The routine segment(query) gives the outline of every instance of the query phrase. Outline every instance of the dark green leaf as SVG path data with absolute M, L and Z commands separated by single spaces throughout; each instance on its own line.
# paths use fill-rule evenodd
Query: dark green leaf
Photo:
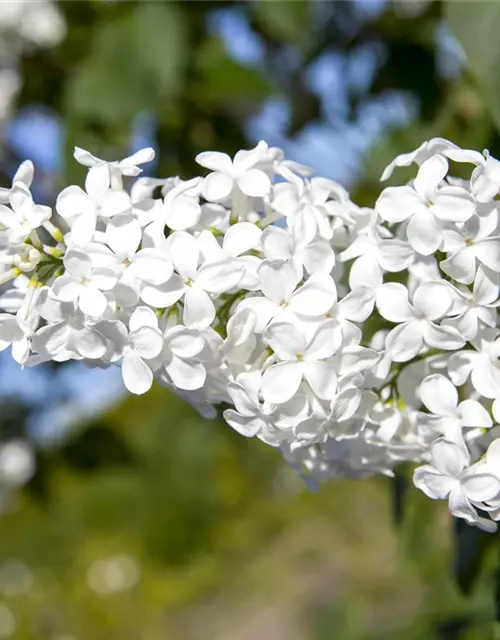
M 489 549 L 495 544 L 496 540 L 495 536 L 491 534 L 469 525 L 462 519 L 457 518 L 454 522 L 454 563 L 453 572 L 457 583 L 459 587 L 464 594 L 469 595 L 473 590 L 482 568 L 484 559 Z
M 82 471 L 91 471 L 102 467 L 117 466 L 133 466 L 133 458 L 126 441 L 116 433 L 105 427 L 93 425 L 80 432 L 61 449 L 65 462 L 75 469 Z

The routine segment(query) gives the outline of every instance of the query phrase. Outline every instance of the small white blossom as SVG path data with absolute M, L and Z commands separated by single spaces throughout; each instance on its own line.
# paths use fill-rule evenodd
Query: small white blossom
M 407 289 L 400 283 L 386 283 L 378 289 L 376 302 L 379 313 L 386 319 L 399 325 L 390 331 L 386 339 L 386 348 L 394 361 L 403 362 L 414 358 L 422 349 L 424 345 L 437 348 L 451 350 L 460 348 L 465 341 L 456 330 L 451 327 L 440 326 L 435 322 L 448 312 L 452 304 L 452 298 L 446 283 L 436 282 L 425 282 L 418 287 L 413 296 L 413 303 L 409 302 Z
M 267 149 L 266 143 L 260 142 L 255 149 L 248 151 L 239 151 L 232 161 L 226 153 L 214 152 L 204 152 L 197 155 L 196 160 L 198 164 L 212 171 L 204 180 L 203 193 L 207 200 L 216 202 L 224 200 L 230 196 L 236 185 L 244 195 L 254 197 L 263 197 L 269 193 L 271 185 L 270 181 L 266 173 L 257 167 Z

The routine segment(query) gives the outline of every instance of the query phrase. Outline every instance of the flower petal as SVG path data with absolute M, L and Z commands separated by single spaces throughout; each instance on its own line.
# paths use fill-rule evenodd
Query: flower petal
M 173 382 L 179 389 L 190 391 L 203 388 L 206 378 L 206 373 L 205 368 L 202 363 L 185 360 L 174 355 L 165 368 Z
M 257 416 L 245 416 L 231 409 L 223 411 L 223 417 L 228 424 L 240 434 L 246 437 L 253 437 L 259 433 L 263 425 L 263 422 L 261 418 Z
M 215 318 L 215 307 L 209 295 L 202 289 L 198 287 L 187 287 L 184 301 L 183 322 L 189 328 L 203 329 L 209 326 Z
M 419 316 L 423 316 L 430 320 L 435 320 L 445 315 L 452 305 L 452 298 L 449 286 L 444 282 L 431 282 L 423 282 L 415 291 L 413 298 L 413 306 L 415 311 Z
M 330 357 L 335 354 L 342 342 L 342 331 L 336 320 L 326 320 L 328 321 L 322 322 L 312 337 L 308 342 L 305 348 L 304 355 L 304 359 L 308 361 L 314 361 L 324 359 Z
M 302 378 L 302 364 L 298 362 L 283 362 L 273 365 L 264 372 L 262 382 L 262 394 L 265 400 L 274 404 L 281 404 L 291 399 L 297 391 L 300 385 Z
M 207 262 L 202 265 L 199 270 L 196 279 L 196 285 L 211 293 L 218 294 L 229 291 L 238 285 L 242 278 L 244 273 L 244 266 L 236 260 L 232 259 L 227 259 L 214 262 Z
M 456 387 L 447 378 L 440 374 L 433 374 L 425 378 L 420 385 L 420 398 L 422 402 L 429 411 L 440 416 L 454 416 L 457 414 L 458 394 Z
M 381 194 L 376 202 L 375 209 L 382 219 L 388 222 L 393 223 L 402 222 L 425 206 L 419 196 L 411 186 L 403 186 L 401 187 L 387 187 Z
M 376 297 L 376 303 L 378 310 L 382 317 L 392 322 L 404 322 L 413 318 L 414 314 L 408 300 L 408 291 L 405 286 L 399 283 L 391 283 L 386 283 L 379 287 Z
M 268 326 L 263 336 L 264 341 L 269 344 L 278 357 L 282 360 L 287 361 L 295 361 L 299 354 L 304 354 L 306 347 L 304 336 L 296 327 L 289 323 L 281 322 L 276 322 Z
M 337 377 L 335 365 L 329 362 L 320 361 L 314 362 L 304 362 L 303 369 L 303 375 L 306 379 L 314 393 L 321 399 L 326 400 L 331 400 L 335 395 L 337 388 Z
M 412 216 L 406 229 L 408 240 L 413 248 L 419 253 L 423 255 L 430 255 L 439 249 L 442 241 L 442 233 L 440 228 L 435 221 L 434 217 L 429 208 L 425 207 Z
M 139 223 L 132 215 L 120 215 L 114 217 L 108 222 L 105 235 L 108 246 L 122 259 L 131 259 L 137 250 L 141 241 L 142 235 L 142 231 Z
M 271 183 L 269 177 L 261 170 L 253 168 L 238 176 L 237 181 L 239 187 L 244 194 L 250 197 L 262 197 L 268 194 L 271 188 Z
M 416 469 L 413 476 L 413 481 L 416 487 L 423 491 L 426 495 L 432 499 L 445 499 L 450 493 L 452 489 L 456 484 L 457 480 L 442 474 L 436 469 L 429 465 L 425 465 Z
M 438 438 L 431 446 L 431 458 L 434 466 L 442 473 L 453 478 L 457 478 L 469 463 L 469 459 L 468 454 L 465 448 L 453 442 L 448 441 L 443 438 Z
M 213 202 L 222 201 L 229 197 L 232 191 L 234 182 L 232 177 L 226 173 L 222 173 L 217 171 L 209 174 L 203 181 L 203 185 L 202 192 L 206 200 Z
M 150 390 L 153 380 L 153 373 L 146 363 L 133 351 L 129 351 L 124 356 L 122 364 L 122 376 L 126 387 L 132 394 L 141 395 Z
M 298 283 L 299 279 L 295 269 L 289 262 L 275 261 L 264 260 L 259 268 L 258 273 L 261 284 L 261 289 L 265 296 L 277 304 L 285 303 L 289 301 Z
M 207 151 L 198 154 L 195 159 L 196 162 L 202 166 L 213 171 L 220 171 L 226 173 L 231 173 L 232 171 L 233 164 L 230 157 L 226 153 Z
M 423 345 L 422 332 L 419 321 L 408 321 L 396 327 L 390 331 L 386 338 L 386 348 L 394 362 L 405 362 L 415 357 L 420 351 Z
M 105 312 L 107 305 L 107 300 L 104 294 L 97 288 L 89 286 L 85 286 L 81 288 L 78 303 L 79 307 L 83 313 L 94 318 L 100 318 Z
M 290 310 L 296 313 L 306 316 L 319 316 L 328 312 L 337 299 L 337 293 L 334 281 L 331 276 L 325 273 L 318 272 L 311 275 L 306 282 L 293 293 L 290 299 L 289 306 Z
M 488 428 L 492 426 L 493 422 L 491 416 L 484 406 L 477 401 L 472 399 L 467 399 L 459 404 L 458 408 L 463 427 L 473 427 Z
M 158 285 L 148 284 L 144 285 L 140 292 L 140 297 L 145 303 L 157 308 L 167 308 L 176 303 L 183 295 L 186 290 L 185 284 L 181 276 L 174 274 L 167 281 Z
M 223 244 L 223 248 L 226 253 L 232 257 L 237 257 L 250 250 L 257 248 L 259 244 L 262 232 L 255 224 L 248 222 L 240 222 L 231 226 L 227 231 L 224 237 Z

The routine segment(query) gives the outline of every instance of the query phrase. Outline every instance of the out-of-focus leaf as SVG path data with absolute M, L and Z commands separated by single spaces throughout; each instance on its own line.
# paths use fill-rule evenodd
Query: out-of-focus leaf
M 203 84 L 200 89 L 203 100 L 211 101 L 242 99 L 253 99 L 259 101 L 268 96 L 272 88 L 270 81 L 261 73 L 257 70 L 243 66 L 228 56 L 222 44 L 216 40 L 208 40 L 206 46 L 199 51 L 199 61 L 198 66 L 200 78 Z
M 500 635 L 500 567 L 497 566 L 494 573 L 494 609 L 495 619 L 497 623 L 496 627 L 497 635 Z
M 490 534 L 469 525 L 462 519 L 456 518 L 454 524 L 454 564 L 453 571 L 455 579 L 459 587 L 464 594 L 469 595 L 473 590 L 482 568 L 484 559 L 490 547 L 494 545 L 496 541 L 495 535 Z
M 403 35 L 401 38 L 394 38 L 389 49 L 385 60 L 375 75 L 371 90 L 375 95 L 389 91 L 398 90 L 411 93 L 417 98 L 422 118 L 427 121 L 432 120 L 439 111 L 441 104 L 441 98 L 443 94 L 443 84 L 436 67 L 436 52 L 425 43 L 405 39 Z
M 451 0 L 446 3 L 446 13 L 451 29 L 461 44 L 467 56 L 468 65 L 481 84 L 483 92 L 497 127 L 500 128 L 500 75 L 498 71 L 500 67 L 500 49 L 497 44 L 500 27 L 500 2 L 458 2 Z
M 174 3 L 140 3 L 124 16 L 103 26 L 96 34 L 91 54 L 76 71 L 68 85 L 67 106 L 71 114 L 105 123 L 112 123 L 122 120 L 129 120 L 142 109 L 150 109 L 161 106 L 162 102 L 178 90 L 181 82 L 185 48 L 185 32 L 182 11 Z
M 312 5 L 306 0 L 259 0 L 253 3 L 253 9 L 256 20 L 260 23 L 261 27 L 271 36 L 282 42 L 304 45 L 310 40 L 310 30 L 308 27 L 308 15 Z
M 62 453 L 65 460 L 71 467 L 81 471 L 92 471 L 97 468 L 115 466 L 132 466 L 134 461 L 128 445 L 120 435 L 103 426 L 95 425 L 88 427 L 77 435 L 63 447 Z
M 396 472 L 394 477 L 391 481 L 392 511 L 392 514 L 394 522 L 397 526 L 401 526 L 405 513 L 405 507 L 409 484 L 407 475 L 404 468 L 400 468 Z

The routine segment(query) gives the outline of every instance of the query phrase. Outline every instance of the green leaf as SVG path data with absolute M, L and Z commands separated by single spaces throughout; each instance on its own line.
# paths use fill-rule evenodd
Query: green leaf
M 481 573 L 485 558 L 489 550 L 496 542 L 495 536 L 467 524 L 464 520 L 457 518 L 454 523 L 454 576 L 457 583 L 462 592 L 467 595 L 471 594 Z
M 199 51 L 198 66 L 199 75 L 203 84 L 200 88 L 200 99 L 211 101 L 242 99 L 252 99 L 260 101 L 268 96 L 273 87 L 264 74 L 255 69 L 243 66 L 228 56 L 222 44 L 217 40 L 208 40 L 204 47 Z
M 74 469 L 81 471 L 92 471 L 98 468 L 107 468 L 111 466 L 134 466 L 133 456 L 126 442 L 120 434 L 106 427 L 96 424 L 90 426 L 79 432 L 62 448 L 63 457 L 67 464 Z
M 480 83 L 483 93 L 496 125 L 500 130 L 500 48 L 498 44 L 498 35 L 500 31 L 500 2 L 458 2 L 454 0 L 449 0 L 446 4 L 446 13 L 450 27 L 462 46 L 467 56 L 468 65 Z
M 160 108 L 163 102 L 179 90 L 182 79 L 185 48 L 185 28 L 182 10 L 172 3 L 139 3 L 128 14 L 103 26 L 96 34 L 91 54 L 77 70 L 69 84 L 67 94 L 67 107 L 71 115 L 107 124 L 131 119 L 139 110 Z
M 284 42 L 305 45 L 310 41 L 310 32 L 308 28 L 308 15 L 310 8 L 310 3 L 305 0 L 260 0 L 253 3 L 253 8 L 255 17 L 265 31 L 278 40 Z

